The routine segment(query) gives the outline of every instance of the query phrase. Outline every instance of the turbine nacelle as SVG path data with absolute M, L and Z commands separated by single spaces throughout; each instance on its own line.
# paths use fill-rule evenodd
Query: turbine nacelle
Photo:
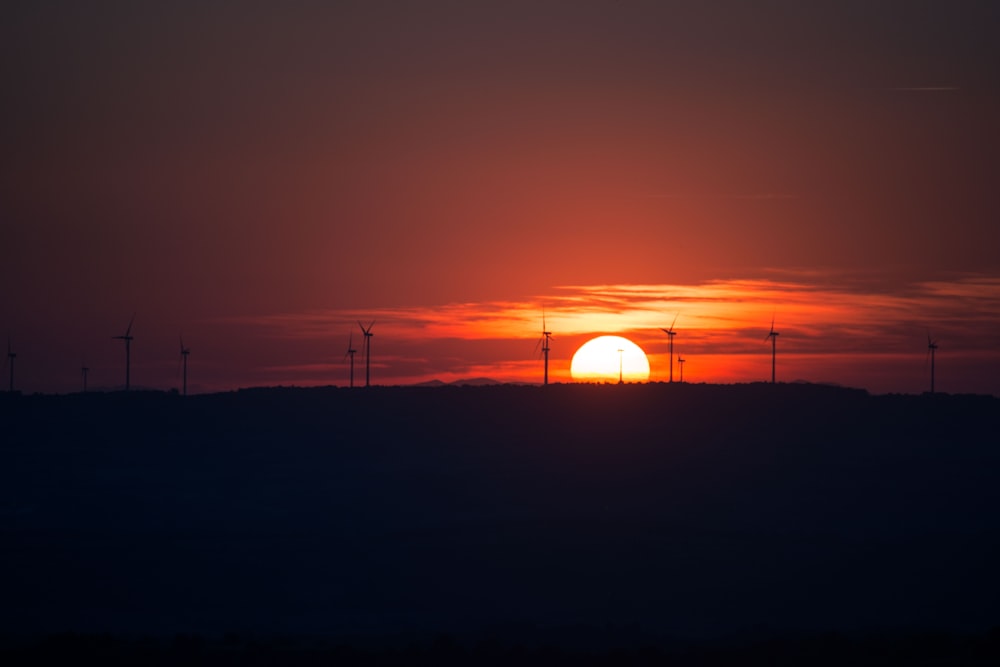
M 371 330 L 375 323 L 374 319 L 368 326 L 367 329 L 359 320 L 357 322 L 363 333 L 364 337 L 365 374 L 365 385 L 366 387 L 370 386 L 370 353 L 371 339 L 373 336 Z M 353 354 L 352 356 L 352 363 L 353 361 Z
M 661 328 L 661 331 L 668 335 L 669 347 L 669 352 L 668 356 L 669 362 L 669 381 L 673 383 L 673 339 L 677 332 L 674 329 L 679 313 L 676 313 L 674 318 L 669 328 Z
M 774 330 L 775 317 L 773 314 L 772 320 L 768 334 L 765 337 L 764 342 L 766 342 L 770 339 L 772 343 L 772 376 L 771 381 L 773 385 L 776 381 L 775 361 L 776 357 L 776 340 L 780 333 Z
M 773 317 L 769 332 L 765 337 L 764 342 L 772 338 L 776 337 L 781 334 L 774 330 L 774 319 Z
M 135 313 L 134 313 L 128 324 L 126 331 L 123 335 L 113 336 L 112 339 L 118 339 L 127 341 L 131 341 L 134 337 L 130 336 L 131 329 L 134 323 Z
M 543 385 L 548 386 L 548 367 L 550 347 L 550 341 L 552 337 L 552 332 L 548 330 L 547 325 L 545 312 L 543 307 L 542 314 L 543 323 L 541 335 L 535 346 L 536 356 L 541 345 L 541 351 L 544 357 L 544 366 Z
M 927 338 L 927 357 L 930 361 L 931 379 L 930 392 L 935 394 L 935 354 L 938 347 L 937 341 L 932 338 L 928 331 Z M 925 366 L 926 364 L 926 357 L 925 359 Z
M 353 331 L 349 333 L 349 342 L 348 347 L 343 358 L 345 359 L 349 356 L 353 357 L 357 350 L 353 348 Z
M 135 317 L 135 313 L 133 313 L 125 333 L 122 335 L 110 337 L 113 339 L 121 340 L 125 340 L 126 362 L 126 368 L 125 389 L 129 391 L 130 385 L 130 342 L 134 339 L 131 335 L 131 329 L 133 325 Z

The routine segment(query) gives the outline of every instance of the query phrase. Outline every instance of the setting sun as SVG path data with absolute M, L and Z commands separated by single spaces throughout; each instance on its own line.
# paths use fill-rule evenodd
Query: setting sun
M 574 355 L 571 364 L 571 376 L 575 381 L 596 382 L 642 382 L 648 380 L 650 372 L 649 363 L 645 353 L 639 346 L 626 338 L 618 336 L 601 336 L 590 340 L 581 346 Z

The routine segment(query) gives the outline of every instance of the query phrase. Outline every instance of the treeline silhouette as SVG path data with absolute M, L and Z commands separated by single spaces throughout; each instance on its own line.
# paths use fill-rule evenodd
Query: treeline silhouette
M 973 657 L 995 650 L 1000 594 L 996 425 L 1000 400 L 989 396 L 871 395 L 859 390 L 808 384 L 696 385 L 691 384 L 448 387 L 266 388 L 188 397 L 156 392 L 1 397 L 3 443 L 0 447 L 0 550 L 4 595 L 0 618 L 9 650 L 55 651 L 74 642 L 108 642 L 117 651 L 173 651 L 170 636 L 189 636 L 205 655 L 216 655 L 227 632 L 244 639 L 232 652 L 280 650 L 275 637 L 322 637 L 322 651 L 361 651 L 353 659 L 387 665 L 419 649 L 429 663 L 454 664 L 433 656 L 433 637 L 450 637 L 458 654 L 483 662 L 475 651 L 534 660 L 543 647 L 568 660 L 618 657 L 631 665 L 694 645 L 709 665 L 729 651 L 813 651 L 898 650 L 925 642 Z

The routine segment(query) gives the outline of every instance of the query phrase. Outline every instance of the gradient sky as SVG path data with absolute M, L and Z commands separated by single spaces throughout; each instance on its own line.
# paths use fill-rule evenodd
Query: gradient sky
M 135 311 L 132 383 L 161 389 L 178 386 L 178 334 L 190 349 L 191 389 L 205 391 L 264 384 L 345 384 L 348 334 L 374 318 L 373 382 L 390 383 L 483 376 L 504 380 L 541 380 L 535 347 L 545 307 L 553 334 L 552 379 L 567 380 L 571 353 L 592 334 L 624 334 L 648 350 L 654 380 L 667 378 L 666 337 L 658 330 L 678 315 L 676 349 L 686 356 L 685 380 L 723 382 L 769 378 L 769 346 L 762 341 L 774 315 L 779 332 L 779 379 L 839 382 L 880 392 L 927 389 L 926 334 L 938 339 L 938 389 L 1000 394 L 1000 77 L 1000 5 L 983 2 L 617 2 L 31 2 L 6 8 L 0 28 L 0 280 L 0 330 L 16 351 L 16 385 L 25 392 L 78 390 L 82 363 L 90 367 L 90 386 L 111 388 L 124 380 L 121 334 Z

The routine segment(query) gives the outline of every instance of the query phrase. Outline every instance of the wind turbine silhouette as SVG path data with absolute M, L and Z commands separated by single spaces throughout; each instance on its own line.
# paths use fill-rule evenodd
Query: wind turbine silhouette
M 673 341 L 676 334 L 673 328 L 679 313 L 677 313 L 669 329 L 660 328 L 662 331 L 668 335 L 669 345 L 670 373 L 669 380 L 672 384 L 673 380 Z
M 130 344 L 134 337 L 130 335 L 131 328 L 134 321 L 135 314 L 134 312 L 124 335 L 117 336 L 113 336 L 112 339 L 125 340 L 126 362 L 126 372 L 125 389 L 127 392 L 130 388 Z
M 545 314 L 543 308 L 543 327 L 541 336 L 535 347 L 537 351 L 539 345 L 543 345 L 541 349 L 544 356 L 544 372 L 543 385 L 547 387 L 548 381 L 548 368 L 549 362 L 550 340 L 552 336 L 551 332 L 547 330 Z
M 344 358 L 350 357 L 350 387 L 354 388 L 354 358 L 356 351 L 353 347 L 353 331 L 351 331 L 349 335 L 349 344 L 346 352 Z
M 681 384 L 682 383 L 684 382 L 683 375 L 683 365 L 686 361 L 687 360 L 683 359 L 679 354 L 677 358 L 680 370 L 680 376 L 679 380 Z
M 84 365 L 81 367 L 82 383 L 82 390 L 85 394 L 87 391 L 87 379 L 88 373 L 90 369 Z
M 617 351 L 619 354 L 619 384 L 623 384 L 623 354 L 624 350 L 620 347 Z
M 934 340 L 933 341 L 928 331 L 927 339 L 928 345 L 928 355 L 930 359 L 931 374 L 930 377 L 931 381 L 930 388 L 930 392 L 932 395 L 935 391 L 935 353 L 938 348 L 938 343 Z
M 10 339 L 8 335 L 7 348 L 7 363 L 9 367 L 9 392 L 14 393 L 14 362 L 16 358 L 16 353 L 12 351 Z
M 182 336 L 179 336 L 180 346 L 180 357 L 183 367 L 183 374 L 182 395 L 187 396 L 187 362 L 190 349 L 185 347 L 184 345 Z
M 776 383 L 775 369 L 776 347 L 776 340 L 779 333 L 774 330 L 774 316 L 773 314 L 770 330 L 764 341 L 766 343 L 769 338 L 772 342 L 772 384 Z
M 365 386 L 370 387 L 370 353 L 371 339 L 372 335 L 371 330 L 376 321 L 373 320 L 366 329 L 359 320 L 358 323 L 364 335 L 364 348 L 366 368 L 365 371 Z

